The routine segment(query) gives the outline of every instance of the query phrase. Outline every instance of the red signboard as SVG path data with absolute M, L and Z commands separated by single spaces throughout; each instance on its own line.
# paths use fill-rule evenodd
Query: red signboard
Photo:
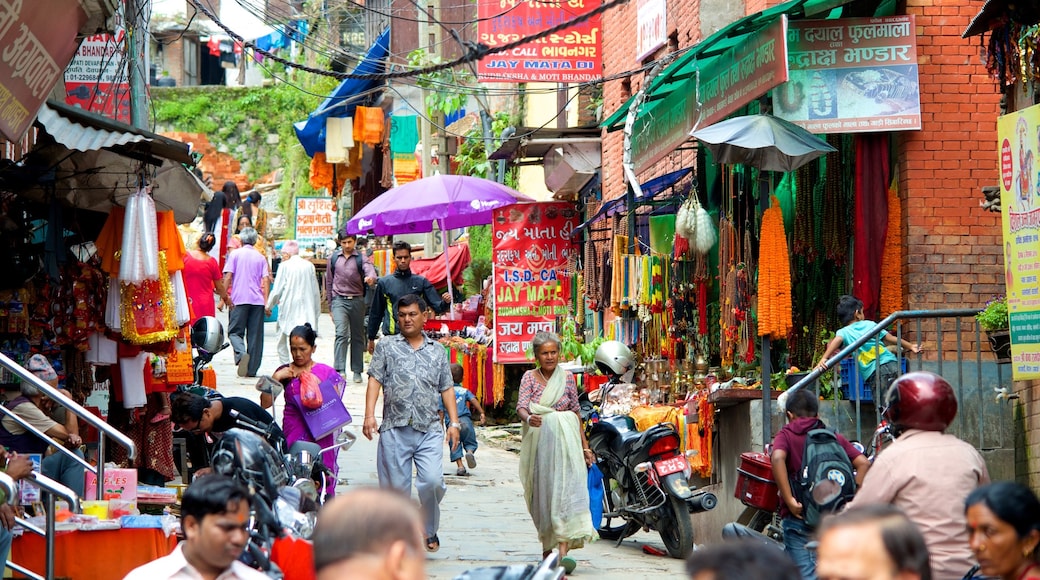
M 0 0 L 0 133 L 13 142 L 19 140 L 33 121 L 40 108 L 76 51 L 78 44 L 77 33 L 86 20 L 86 15 L 77 0 Z
M 556 317 L 567 314 L 571 293 L 570 276 L 566 269 L 572 248 L 570 234 L 578 224 L 578 213 L 570 202 L 520 204 L 495 210 L 493 226 L 493 285 L 495 313 L 494 324 L 495 343 L 494 358 L 495 363 L 527 363 L 526 353 L 533 335 L 540 331 L 554 331 Z
M 573 83 L 597 80 L 602 77 L 601 27 L 599 14 L 561 31 L 505 52 L 489 55 L 478 61 L 478 78 L 485 82 L 544 82 Z M 480 42 L 492 48 L 508 44 L 556 26 L 596 9 L 601 5 L 601 0 L 573 0 L 549 2 L 523 2 L 519 0 L 478 0 L 478 30 Z

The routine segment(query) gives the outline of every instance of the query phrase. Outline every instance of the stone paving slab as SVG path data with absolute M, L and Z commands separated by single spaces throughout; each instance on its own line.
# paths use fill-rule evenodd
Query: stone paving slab
M 429 554 L 428 573 L 432 580 L 449 580 L 465 570 L 476 567 L 537 563 L 541 550 L 536 531 L 527 512 L 518 475 L 518 454 L 482 442 L 476 454 L 477 465 L 468 477 L 455 476 L 456 467 L 445 451 L 444 468 L 447 491 L 441 505 L 442 517 L 439 535 L 442 542 L 440 551 Z M 657 533 L 639 532 L 615 548 L 615 542 L 598 541 L 572 553 L 579 563 L 573 576 L 612 580 L 631 580 L 639 578 L 682 578 L 684 567 L 683 561 L 643 553 L 642 546 L 649 545 L 663 551 L 663 545 Z M 361 434 L 365 385 L 352 383 L 348 375 L 348 390 L 343 399 L 357 424 L 347 427 L 358 435 L 358 440 L 348 452 L 339 454 L 340 482 L 337 489 L 340 493 L 354 486 L 378 485 L 375 466 L 376 440 L 368 441 Z M 230 347 L 216 356 L 213 362 L 220 391 L 229 396 L 243 396 L 259 402 L 259 397 L 254 388 L 256 379 L 238 378 Z M 334 327 L 329 314 L 322 314 L 319 322 L 317 347 L 314 357 L 319 363 L 332 364 Z M 259 373 L 268 375 L 278 366 L 275 323 L 265 323 L 264 354 Z M 280 398 L 275 404 L 276 418 L 280 419 L 282 403 Z M 218 317 L 226 327 L 227 313 L 218 313 Z M 484 429 L 478 426 L 478 438 Z

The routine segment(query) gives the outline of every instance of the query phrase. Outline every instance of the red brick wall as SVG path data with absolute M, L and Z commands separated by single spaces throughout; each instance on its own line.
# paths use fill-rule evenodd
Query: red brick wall
M 202 153 L 203 157 L 199 164 L 199 168 L 205 177 L 211 178 L 211 187 L 215 190 L 219 190 L 227 180 L 234 181 L 241 192 L 250 189 L 251 185 L 246 175 L 241 173 L 240 162 L 231 155 L 217 151 L 216 147 L 212 145 L 205 134 L 172 131 L 162 133 L 162 135 L 185 143 L 191 143 L 194 151 Z
M 979 208 L 983 186 L 997 183 L 996 120 L 999 115 L 999 89 L 986 73 L 979 56 L 978 40 L 959 37 L 981 5 L 976 0 L 944 0 L 941 5 L 930 0 L 907 0 L 907 12 L 916 16 L 923 131 L 899 133 L 898 175 L 906 220 L 907 263 L 904 280 L 909 309 L 977 307 L 1004 291 L 999 215 Z

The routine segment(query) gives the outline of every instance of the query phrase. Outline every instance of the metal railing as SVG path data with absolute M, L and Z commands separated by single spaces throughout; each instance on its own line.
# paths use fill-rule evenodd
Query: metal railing
M 917 369 L 922 368 L 925 362 L 935 365 L 937 373 L 947 378 L 954 387 L 959 401 L 965 401 L 965 354 L 973 355 L 975 376 L 978 386 L 983 384 L 983 362 L 981 345 L 985 343 L 974 317 L 980 309 L 946 309 L 942 310 L 912 310 L 895 312 L 879 322 L 856 341 L 846 345 L 820 368 L 815 368 L 791 387 L 788 392 L 813 385 L 825 373 L 837 366 L 846 358 L 868 343 L 880 343 L 878 335 L 896 323 L 893 334 L 898 338 L 896 357 L 901 360 L 906 352 L 901 345 L 903 334 L 903 321 L 915 321 L 913 330 L 918 342 L 922 342 L 921 337 L 925 335 L 924 321 L 931 320 L 935 322 L 934 341 L 924 341 L 929 347 L 934 343 L 934 348 L 926 348 L 912 359 Z M 871 379 L 874 383 L 875 413 L 879 415 L 884 395 L 877 386 L 881 373 L 873 372 Z M 858 440 L 862 440 L 860 396 L 857 391 L 855 398 L 855 422 Z M 977 420 L 978 447 L 987 448 L 985 436 L 985 420 Z M 948 332 L 955 334 L 952 360 L 946 360 L 946 343 L 944 335 Z M 974 347 L 970 352 L 965 350 L 964 335 L 968 329 L 974 337 Z M 853 364 L 853 386 L 858 385 L 859 379 L 858 365 Z M 1003 383 L 1001 365 L 996 364 L 997 382 Z M 965 419 L 963 413 L 959 413 L 956 421 L 963 428 Z M 943 321 L 953 319 L 952 328 L 943 329 Z M 963 319 L 971 317 L 970 329 L 965 328 Z M 947 376 L 946 366 L 954 366 L 954 374 Z M 977 392 L 981 404 L 982 391 L 980 387 Z M 1003 446 L 1002 438 L 996 446 Z
M 0 352 L 0 365 L 22 381 L 30 383 L 42 393 L 64 407 L 70 413 L 98 430 L 98 461 L 96 467 L 62 445 L 54 445 L 55 449 L 81 464 L 88 470 L 96 475 L 97 498 L 104 498 L 104 463 L 107 437 L 126 449 L 130 459 L 136 458 L 136 447 L 131 439 L 80 405 L 56 388 L 49 385 L 5 355 Z M 65 499 L 73 511 L 80 512 L 79 496 L 67 487 L 37 472 L 28 477 L 30 482 L 45 491 L 46 524 L 43 530 L 21 519 L 15 521 L 31 532 L 43 535 L 46 539 L 46 567 L 45 576 L 40 576 L 8 560 L 6 566 L 32 578 L 54 579 L 55 496 Z M 28 431 L 46 440 L 50 438 L 4 407 L 0 405 L 0 414 L 10 418 Z

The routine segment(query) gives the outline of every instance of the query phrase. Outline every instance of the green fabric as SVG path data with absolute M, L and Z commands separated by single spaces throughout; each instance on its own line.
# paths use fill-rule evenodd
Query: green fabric
M 567 542 L 569 549 L 579 548 L 596 537 L 597 531 L 592 527 L 587 484 L 587 473 L 578 418 L 573 411 L 556 411 L 552 406 L 564 395 L 566 384 L 566 371 L 557 366 L 538 402 L 531 401 L 529 411 L 541 417 L 542 422 L 540 428 L 523 424 L 519 473 L 528 510 L 537 529 L 544 551 L 555 549 L 559 543 Z
M 419 142 L 419 134 L 417 124 L 417 116 L 413 115 L 391 116 L 390 148 L 392 153 L 405 153 L 414 154 L 415 149 Z
M 675 226 L 676 214 L 669 215 L 651 216 L 649 221 L 650 239 L 651 250 L 656 253 L 671 256 L 673 252 L 675 237 Z

